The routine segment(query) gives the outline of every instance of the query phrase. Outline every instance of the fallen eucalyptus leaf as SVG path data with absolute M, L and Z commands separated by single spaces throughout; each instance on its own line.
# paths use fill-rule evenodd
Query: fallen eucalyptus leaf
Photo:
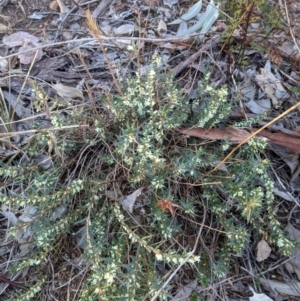
M 259 280 L 261 284 L 270 288 L 278 293 L 280 293 L 291 296 L 300 296 L 300 282 L 296 281 L 285 283 L 287 282 L 282 282 L 273 280 L 269 280 L 261 278 Z M 249 299 L 252 301 L 265 301 L 264 299 Z M 266 299 L 266 301 L 270 300 L 273 300 L 269 298 L 270 299 Z
M 255 101 L 252 99 L 250 99 L 250 101 L 246 103 L 245 102 L 245 106 L 249 109 L 254 113 L 260 115 L 266 112 L 271 109 L 271 103 L 269 99 L 264 99 Z M 255 89 L 252 90 L 255 91 Z
M 211 11 L 214 6 L 215 8 L 214 0 L 211 0 L 209 4 L 207 5 L 205 13 L 203 15 L 199 21 L 191 27 L 186 30 L 188 31 L 183 32 L 182 36 L 185 36 L 193 33 L 198 30 L 200 30 L 203 26 L 207 18 L 211 15 Z
M 279 146 L 273 146 L 273 152 L 274 150 L 288 166 L 292 175 L 297 174 L 297 169 L 299 166 L 299 158 L 300 160 L 299 154 L 290 154 L 285 147 Z
M 258 243 L 257 249 L 257 253 L 256 260 L 259 262 L 263 261 L 268 258 L 271 252 L 271 249 L 268 243 L 263 239 Z
M 296 202 L 295 201 L 291 195 L 291 194 L 288 193 L 284 191 L 280 191 L 278 188 L 274 188 L 273 190 L 274 194 L 284 199 L 285 200 L 292 202 Z
M 163 1 L 164 5 L 166 5 L 170 7 L 170 8 L 174 5 L 178 3 L 178 0 L 165 0 Z
M 86 226 L 82 226 L 75 234 L 75 236 L 76 242 L 78 247 L 84 250 L 87 248 L 87 235 Z
M 19 31 L 7 36 L 6 35 L 3 39 L 3 43 L 7 46 L 10 47 L 14 47 L 19 46 L 26 45 L 29 43 L 33 44 L 34 45 L 39 45 L 39 38 L 24 31 Z
M 38 12 L 34 12 L 34 13 L 28 16 L 27 18 L 29 19 L 40 20 L 48 16 L 45 14 L 45 15 Z
M 133 207 L 135 202 L 137 198 L 141 193 L 144 188 L 145 187 L 142 187 L 136 190 L 131 194 L 124 198 L 119 199 L 119 201 L 122 205 L 123 209 L 130 213 L 133 213 Z
M 14 227 L 17 224 L 18 220 L 18 219 L 14 213 L 10 211 L 10 209 L 5 205 L 2 206 L 2 210 L 1 214 L 8 219 L 8 220 Z
M 58 4 L 56 0 L 54 0 L 50 2 L 49 7 L 51 10 L 56 11 L 58 10 Z
M 60 83 L 52 85 L 54 88 L 60 96 L 64 98 L 69 99 L 79 98 L 83 100 L 84 98 L 82 91 L 73 87 L 67 86 Z
M 251 286 L 249 286 L 250 290 L 253 292 L 253 296 L 248 298 L 250 299 L 248 300 L 253 301 L 274 301 L 266 295 L 264 294 L 257 294 Z
M 272 72 L 271 73 L 271 68 L 270 63 L 268 60 L 265 65 L 265 67 L 260 69 L 261 74 L 256 75 L 255 78 L 258 84 L 267 96 L 271 99 L 273 104 L 275 108 L 279 108 L 280 100 L 289 98 L 289 95 L 284 88 L 281 83 L 279 79 L 278 80 Z
M 4 59 L 0 54 L 0 70 L 6 70 L 8 65 L 8 63 L 7 59 Z
M 235 144 L 238 144 L 244 140 L 249 137 L 250 133 L 243 129 L 233 128 L 220 129 L 214 128 L 215 129 L 198 128 L 177 128 L 176 131 L 189 136 L 197 137 L 206 139 L 217 140 L 223 140 L 230 139 L 230 143 L 231 142 Z
M 219 14 L 219 6 L 218 4 L 216 8 L 213 4 L 211 4 L 211 8 L 208 15 L 207 16 L 204 22 L 202 29 L 200 33 L 199 39 L 200 43 L 203 39 L 205 35 L 211 28 L 214 23 L 218 18 Z
M 200 0 L 189 9 L 187 13 L 183 14 L 182 16 L 175 20 L 167 24 L 170 25 L 176 25 L 181 23 L 185 21 L 187 21 L 193 18 L 201 11 L 202 5 L 202 0 Z
M 185 22 L 180 23 L 180 24 L 178 28 L 176 36 L 180 36 L 178 37 L 182 36 L 183 33 L 187 30 L 188 26 L 187 27 L 187 22 L 183 21 Z
M 266 130 L 262 130 L 258 135 L 258 136 L 262 136 L 266 138 L 272 143 L 283 146 L 290 149 L 290 151 L 294 152 L 295 153 L 299 153 L 300 145 L 300 139 L 297 137 L 282 132 L 272 133 L 270 131 Z
M 60 12 L 63 14 L 65 14 L 69 12 L 69 11 L 68 7 L 64 4 L 62 0 L 57 0 L 58 6 L 59 4 Z
M 5 98 L 9 104 L 10 108 L 12 108 L 20 119 L 25 118 L 32 116 L 32 112 L 30 108 L 26 107 L 24 102 L 22 101 L 24 100 L 19 100 L 16 98 L 18 97 L 13 94 L 3 90 L 2 92 Z
M 167 32 L 167 28 L 166 23 L 162 20 L 160 20 L 158 26 L 157 32 L 160 34 L 158 35 L 165 36 L 166 32 Z
M 12 156 L 13 155 L 17 153 L 17 150 L 13 150 L 3 149 L 1 146 L 0 149 L 0 155 L 5 158 L 6 157 Z M 3 144 L 3 141 L 2 142 Z
M 62 216 L 67 210 L 66 206 L 62 205 L 60 206 L 53 211 L 51 215 L 50 220 L 56 220 L 62 217 Z
M 36 63 L 37 62 L 41 60 L 43 55 L 43 53 L 41 49 L 30 50 L 36 47 L 37 46 L 30 43 L 25 46 L 20 47 L 18 51 L 18 57 L 20 61 L 20 63 L 28 65 L 29 64 L 31 64 L 34 59 Z
M 285 265 L 287 269 L 291 272 L 296 274 L 299 280 L 300 278 L 300 249 L 299 247 L 294 249 L 290 257 L 290 258 L 289 262 Z M 299 244 L 300 240 L 300 231 L 296 228 L 289 222 L 285 229 L 288 233 L 291 239 L 296 240 Z
M 112 29 L 114 30 L 114 34 L 118 36 L 121 35 L 127 35 L 133 33 L 135 29 L 135 25 L 131 24 L 124 24 L 126 25 L 121 25 L 120 27 Z
M 198 280 L 196 279 L 186 285 L 181 288 L 178 292 L 171 300 L 172 301 L 186 301 L 190 300 L 190 296 L 196 289 L 198 285 Z
M 34 206 L 33 207 L 27 206 L 25 206 L 23 210 L 24 210 L 22 214 L 18 219 L 24 222 L 31 222 L 33 220 L 33 216 L 34 216 L 38 209 L 38 207 Z
M 238 144 L 247 139 L 251 134 L 245 130 L 237 128 L 228 127 L 228 128 L 221 129 L 215 128 L 211 129 L 203 128 L 180 128 L 174 129 L 183 134 L 190 136 L 197 137 L 205 139 L 218 140 L 223 140 L 230 139 L 230 143 Z M 300 148 L 300 139 L 297 137 L 289 135 L 285 133 L 272 133 L 267 130 L 262 130 L 255 136 L 260 139 L 263 138 L 267 140 L 268 142 L 283 146 L 290 149 L 293 152 L 298 153 Z M 255 127 L 252 131 L 256 131 Z

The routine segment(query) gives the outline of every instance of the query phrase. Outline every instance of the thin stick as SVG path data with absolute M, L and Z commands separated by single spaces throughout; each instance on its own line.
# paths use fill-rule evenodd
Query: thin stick
M 3 137 L 11 137 L 15 135 L 20 135 L 24 134 L 41 132 L 56 131 L 64 130 L 69 129 L 80 128 L 89 127 L 89 125 L 84 124 L 82 125 L 71 125 L 59 127 L 53 127 L 45 129 L 33 129 L 24 131 L 20 131 L 4 133 L 0 133 L 0 138 Z
M 207 173 L 210 174 L 219 169 L 219 167 L 227 161 L 235 151 L 237 151 L 240 147 L 266 128 L 268 127 L 295 109 L 299 106 L 300 106 L 300 102 L 298 102 L 287 110 L 275 118 L 273 119 L 262 127 L 250 135 L 234 148 L 224 159 L 215 166 L 216 167 Z

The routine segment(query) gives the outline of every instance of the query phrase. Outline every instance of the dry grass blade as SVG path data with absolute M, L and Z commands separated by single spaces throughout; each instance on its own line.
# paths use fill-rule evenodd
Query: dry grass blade
M 87 24 L 92 34 L 98 41 L 103 54 L 109 69 L 115 85 L 120 95 L 123 95 L 123 93 L 119 83 L 118 82 L 115 76 L 115 73 L 108 58 L 106 54 L 106 51 L 103 45 L 102 34 L 103 34 L 97 24 L 96 20 L 91 14 L 89 10 L 86 11 L 86 16 Z
M 209 172 L 210 173 L 212 173 L 218 170 L 220 166 L 226 162 L 243 144 L 247 143 L 250 139 L 254 137 L 264 130 L 264 129 L 268 127 L 288 114 L 295 109 L 300 106 L 300 102 L 299 102 L 294 105 L 266 124 L 261 128 L 250 135 L 235 147 L 216 167 Z

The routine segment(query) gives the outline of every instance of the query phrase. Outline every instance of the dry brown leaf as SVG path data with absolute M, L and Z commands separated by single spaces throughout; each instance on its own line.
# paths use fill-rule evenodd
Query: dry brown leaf
M 161 208 L 162 212 L 165 212 L 167 209 L 171 214 L 173 218 L 175 216 L 175 212 L 173 208 L 173 207 L 176 208 L 181 208 L 180 206 L 174 203 L 172 203 L 168 200 L 158 200 L 156 204 L 157 206 Z
M 248 138 L 252 134 L 242 129 L 233 128 L 217 129 L 193 128 L 180 128 L 175 130 L 189 136 L 197 137 L 205 139 L 218 140 L 225 140 L 230 138 L 230 143 L 238 144 Z M 261 138 L 263 137 L 268 139 L 269 142 L 286 147 L 295 153 L 300 153 L 300 138 L 289 135 L 285 133 L 271 133 L 267 130 L 263 130 L 255 137 Z M 259 130 L 254 128 L 250 130 L 253 132 Z
M 289 148 L 292 152 L 297 153 L 299 153 L 300 151 L 300 138 L 295 137 L 287 134 L 285 133 L 270 133 L 269 131 L 265 130 L 264 130 L 260 132 L 259 135 L 269 139 L 272 143 L 283 146 Z
M 49 8 L 53 11 L 57 11 L 58 9 L 58 4 L 56 0 L 52 1 L 51 1 L 49 5 Z
M 60 12 L 63 14 L 65 14 L 69 12 L 69 10 L 67 6 L 66 6 L 62 0 L 57 0 L 58 6 L 59 4 Z
M 68 86 L 66 86 L 60 83 L 56 84 L 53 85 L 53 86 L 59 95 L 64 98 L 69 99 L 79 98 L 83 100 L 84 99 L 82 91 L 76 88 Z
M 175 129 L 179 132 L 186 135 L 205 139 L 218 140 L 225 140 L 229 138 L 230 138 L 230 142 L 235 143 L 233 144 L 238 144 L 249 137 L 250 133 L 242 129 L 231 128 L 221 129 L 215 129 L 195 128 L 178 128 L 180 129 Z
M 259 263 L 260 262 L 268 258 L 271 252 L 271 249 L 267 242 L 263 239 L 258 243 L 257 250 L 257 254 L 256 259 Z

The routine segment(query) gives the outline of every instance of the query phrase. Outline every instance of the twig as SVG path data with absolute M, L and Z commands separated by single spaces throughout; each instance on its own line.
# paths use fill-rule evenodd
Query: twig
M 107 9 L 108 6 L 113 4 L 116 1 L 106 0 L 102 0 L 98 6 L 97 7 L 92 14 L 92 17 L 96 19 L 97 17 L 103 13 L 104 13 L 105 9 Z
M 13 57 L 17 55 L 22 54 L 36 50 L 61 45 L 74 43 L 74 44 L 87 42 L 86 43 L 88 44 L 98 42 L 98 38 L 84 38 L 75 40 L 74 39 L 58 42 L 41 45 L 34 47 L 29 50 L 20 51 L 20 52 L 12 54 L 6 56 L 1 58 L 2 59 L 7 59 Z M 148 38 L 132 37 L 128 37 L 124 36 L 120 37 L 105 36 L 101 35 L 101 40 L 106 41 L 110 41 L 117 40 L 121 38 L 123 39 L 121 40 L 137 41 L 150 42 L 154 43 L 163 42 L 172 42 L 181 41 L 187 37 L 179 37 L 173 36 L 175 37 L 165 39 L 159 38 Z M 208 44 L 209 48 L 213 46 L 209 42 Z M 77 49 L 78 48 L 85 45 L 83 44 L 77 46 Z M 203 50 L 201 51 L 207 51 L 207 49 Z M 203 45 L 206 46 L 208 45 Z
M 300 49 L 296 40 L 292 29 L 291 22 L 289 16 L 289 14 L 287 6 L 286 0 L 284 1 L 284 5 L 287 19 L 290 32 L 291 35 L 295 45 L 299 53 L 300 53 Z
M 24 131 L 20 131 L 4 133 L 0 133 L 0 138 L 3 137 L 12 137 L 15 135 L 19 135 L 31 133 L 35 133 L 53 131 L 57 131 L 69 129 L 80 128 L 88 127 L 90 126 L 85 124 L 83 125 L 71 125 L 59 127 L 53 127 L 45 129 L 33 129 Z
M 295 109 L 299 106 L 300 106 L 300 102 L 298 102 L 287 110 L 278 116 L 267 123 L 262 127 L 250 135 L 235 147 L 224 159 L 215 166 L 216 167 L 207 173 L 208 174 L 210 174 L 218 170 L 220 166 L 226 162 L 231 156 L 234 153 L 244 144 L 254 137 L 266 128 L 268 127 L 286 115 Z
M 191 65 L 191 63 L 199 57 L 202 53 L 207 51 L 207 50 L 216 46 L 220 41 L 220 37 L 219 35 L 215 35 L 210 41 L 210 42 L 203 45 L 202 46 L 198 51 L 189 57 L 188 56 L 187 60 L 181 63 L 176 67 L 173 70 L 173 75 L 175 76 L 179 74 L 183 69 Z

